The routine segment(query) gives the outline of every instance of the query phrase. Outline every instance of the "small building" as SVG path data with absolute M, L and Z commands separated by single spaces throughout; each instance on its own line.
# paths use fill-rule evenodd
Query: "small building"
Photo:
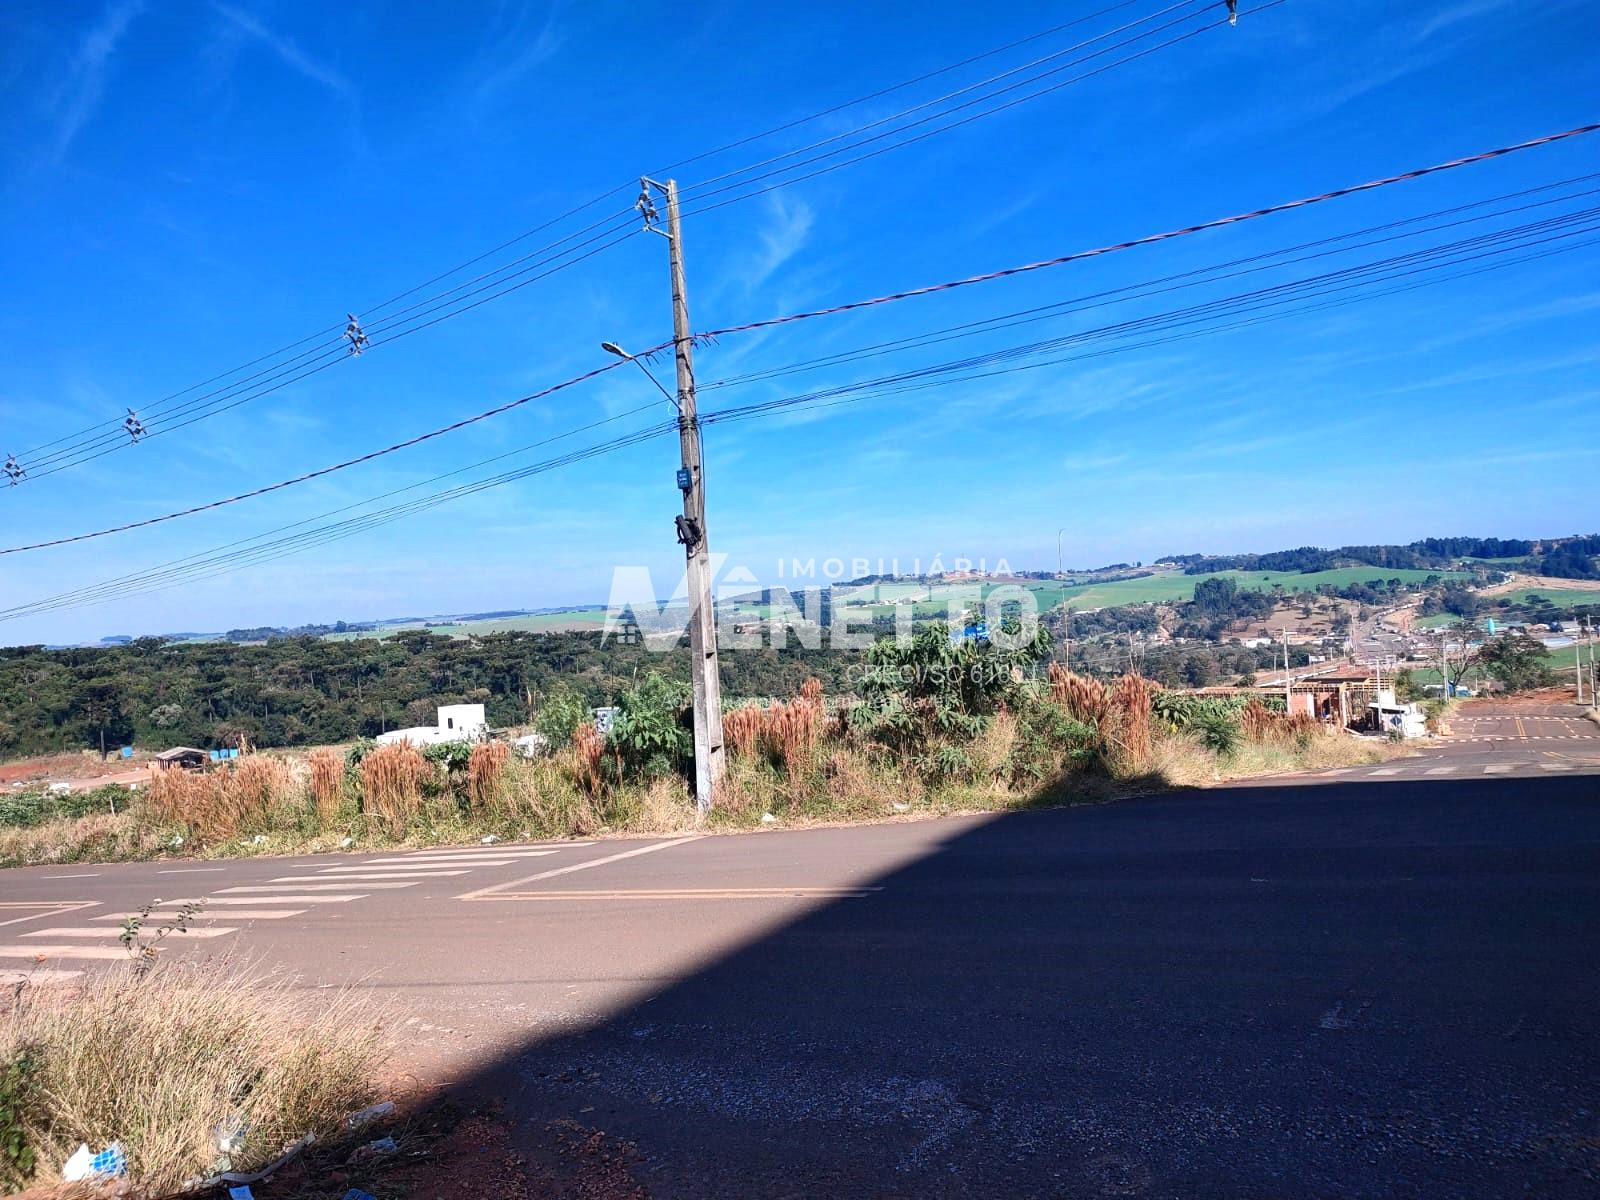
M 190 747 L 173 747 L 154 755 L 158 769 L 163 770 L 175 769 L 198 770 L 204 767 L 210 759 L 207 751 Z
M 1383 733 L 1408 739 L 1425 737 L 1427 733 L 1425 717 L 1416 704 L 1396 702 L 1391 692 L 1384 691 L 1379 698 L 1368 705 L 1370 720 L 1374 728 Z
M 488 735 L 484 704 L 458 704 L 441 706 L 437 710 L 437 724 L 432 727 L 415 727 L 390 731 L 380 734 L 376 740 L 381 745 L 408 743 L 418 747 L 452 741 L 474 742 L 484 740 Z

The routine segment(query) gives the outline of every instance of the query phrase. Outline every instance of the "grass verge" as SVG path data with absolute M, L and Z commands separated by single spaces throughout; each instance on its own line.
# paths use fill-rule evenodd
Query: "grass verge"
M 307 1132 L 322 1138 L 339 1133 L 347 1116 L 372 1100 L 386 1054 L 383 1028 L 377 1013 L 354 993 L 317 991 L 314 1004 L 305 1004 L 288 976 L 260 974 L 238 964 L 211 960 L 103 973 L 77 988 L 19 986 L 0 1022 L 0 1106 L 16 1148 L 0 1156 L 0 1184 L 48 1187 L 59 1182 L 60 1167 L 81 1142 L 97 1149 L 115 1141 L 123 1145 L 135 1194 L 163 1195 L 220 1169 L 251 1170 L 271 1160 Z M 218 1129 L 239 1132 L 224 1161 Z

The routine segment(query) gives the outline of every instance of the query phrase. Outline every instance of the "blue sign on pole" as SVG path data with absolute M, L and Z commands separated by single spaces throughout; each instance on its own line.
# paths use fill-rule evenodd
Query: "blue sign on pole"
M 120 750 L 120 756 L 124 759 L 130 759 L 133 754 L 133 746 L 123 746 Z

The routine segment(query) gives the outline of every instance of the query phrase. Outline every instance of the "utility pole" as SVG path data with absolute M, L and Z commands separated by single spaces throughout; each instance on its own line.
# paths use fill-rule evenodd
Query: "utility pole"
M 1292 710 L 1292 687 L 1287 626 L 1282 629 L 1283 638 L 1284 664 L 1285 716 L 1291 715 Z
M 661 183 L 643 178 L 640 205 L 648 227 L 654 230 L 653 207 L 649 202 L 649 189 L 654 186 L 666 199 L 666 229 L 669 251 L 681 460 L 679 480 L 684 510 L 677 523 L 680 542 L 685 546 L 690 625 L 691 678 L 693 687 L 695 787 L 697 809 L 702 815 L 712 808 L 724 774 L 725 765 L 719 668 L 706 520 L 700 422 L 697 417 L 692 338 L 687 305 L 678 193 L 675 179 Z
M 1584 676 L 1583 649 L 1584 639 L 1581 625 L 1579 636 L 1574 639 L 1576 690 L 1576 701 L 1581 707 L 1583 703 L 1584 689 Z
M 1070 601 L 1066 594 L 1067 587 L 1064 578 L 1062 539 L 1065 531 L 1065 526 L 1058 530 L 1058 579 L 1062 582 L 1063 634 L 1064 669 L 1070 670 L 1071 628 Z

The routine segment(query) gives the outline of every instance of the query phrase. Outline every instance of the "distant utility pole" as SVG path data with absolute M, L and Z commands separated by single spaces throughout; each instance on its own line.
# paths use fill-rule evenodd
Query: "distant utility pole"
M 1058 577 L 1063 583 L 1062 599 L 1063 617 L 1063 638 L 1064 668 L 1070 671 L 1071 628 L 1070 603 L 1066 593 L 1067 589 L 1064 578 L 1062 540 L 1065 530 L 1065 526 L 1058 530 Z
M 1288 633 L 1287 626 L 1282 629 L 1283 639 L 1285 677 L 1284 681 L 1285 699 L 1285 712 L 1286 716 L 1292 712 L 1292 695 Z
M 683 515 L 677 519 L 678 540 L 685 547 L 690 623 L 691 680 L 693 685 L 695 786 L 697 809 L 703 814 L 712 808 L 724 775 L 725 766 L 719 669 L 706 521 L 700 423 L 697 416 L 692 337 L 687 306 L 678 192 L 675 179 L 662 183 L 642 177 L 638 207 L 649 229 L 660 234 L 656 212 L 650 194 L 652 188 L 665 196 L 671 284 L 681 459 L 679 483 L 683 501 Z
M 1583 705 L 1584 689 L 1584 668 L 1583 657 L 1584 631 L 1581 624 L 1579 634 L 1574 640 L 1576 688 L 1576 701 L 1579 705 Z

